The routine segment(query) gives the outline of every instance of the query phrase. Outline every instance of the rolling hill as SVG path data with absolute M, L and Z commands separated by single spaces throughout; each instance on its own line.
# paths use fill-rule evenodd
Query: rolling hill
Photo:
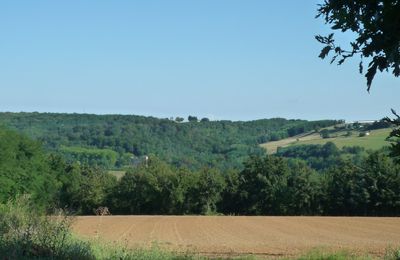
M 241 167 L 244 160 L 251 154 L 262 154 L 266 152 L 258 145 L 267 141 L 280 139 L 308 132 L 314 129 L 332 126 L 339 122 L 335 120 L 326 120 L 312 121 L 277 118 L 248 121 L 212 121 L 206 120 L 186 122 L 178 122 L 174 120 L 132 115 L 103 115 L 81 114 L 41 113 L 16 113 L 6 112 L 0 114 L 0 124 L 10 129 L 15 130 L 37 140 L 41 141 L 48 150 L 61 154 L 69 160 L 101 166 L 108 169 L 120 169 L 147 155 L 154 155 L 167 162 L 177 166 L 183 166 L 193 169 L 199 169 L 203 167 L 216 167 L 222 169 L 237 167 Z
M 307 145 L 318 144 L 322 145 L 328 142 L 333 142 L 338 148 L 342 148 L 345 146 L 359 146 L 368 149 L 376 150 L 381 148 L 385 146 L 389 146 L 391 144 L 386 139 L 389 135 L 392 129 L 390 128 L 382 128 L 384 129 L 379 129 L 368 131 L 368 134 L 364 136 L 359 136 L 360 131 L 356 130 L 346 131 L 336 131 L 331 137 L 327 138 L 322 138 L 320 132 L 311 131 L 307 133 L 302 134 L 276 141 L 261 144 L 261 147 L 265 148 L 270 155 L 276 153 L 279 147 L 284 147 L 300 145 Z

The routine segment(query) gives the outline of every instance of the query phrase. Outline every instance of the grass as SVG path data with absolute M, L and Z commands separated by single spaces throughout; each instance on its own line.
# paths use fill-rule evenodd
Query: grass
M 371 260 L 375 259 L 370 256 L 364 255 L 362 256 L 353 254 L 346 251 L 332 252 L 327 252 L 319 250 L 312 250 L 312 251 L 304 255 L 294 259 L 299 260 Z M 292 260 L 293 258 L 289 259 L 286 260 Z
M 352 253 L 347 251 L 331 252 L 318 249 L 310 251 L 310 252 L 302 256 L 295 258 L 289 258 L 285 260 L 372 260 L 376 259 L 393 260 L 400 260 L 400 249 L 393 249 L 389 248 L 384 256 L 380 257 L 367 255 L 361 255 Z
M 342 135 L 335 137 L 323 139 L 322 138 L 311 140 L 300 141 L 290 144 L 292 145 L 296 145 L 319 144 L 324 144 L 328 142 L 333 142 L 339 148 L 346 146 L 358 146 L 363 147 L 367 149 L 377 150 L 385 146 L 389 146 L 389 142 L 385 141 L 391 131 L 391 129 L 381 129 L 370 131 L 369 136 L 359 137 L 357 132 L 353 132 L 351 136 L 347 137 Z
M 371 130 L 369 136 L 359 137 L 359 131 L 351 131 L 352 135 L 350 136 L 345 136 L 346 131 L 340 131 L 336 132 L 334 136 L 330 138 L 323 139 L 318 133 L 310 133 L 292 137 L 273 142 L 269 142 L 261 145 L 262 147 L 266 148 L 268 153 L 271 154 L 276 153 L 278 147 L 283 147 L 299 145 L 303 145 L 318 144 L 322 145 L 328 142 L 333 142 L 339 148 L 346 146 L 358 146 L 362 147 L 366 149 L 377 150 L 385 146 L 389 146 L 390 144 L 386 139 L 391 131 L 391 129 L 387 128 L 385 129 Z
M 126 171 L 118 170 L 111 170 L 109 171 L 108 172 L 108 173 L 115 176 L 118 180 L 122 178 L 125 175 Z

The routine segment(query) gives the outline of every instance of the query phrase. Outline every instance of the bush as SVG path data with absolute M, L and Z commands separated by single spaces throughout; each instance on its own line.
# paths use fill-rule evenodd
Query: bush
M 0 255 L 6 255 L 12 259 L 30 259 L 34 258 L 51 259 L 95 259 L 88 243 L 75 239 L 70 230 L 72 218 L 67 216 L 61 211 L 57 212 L 51 216 L 46 216 L 39 213 L 31 203 L 27 195 L 10 201 L 5 204 L 0 206 Z
M 330 138 L 330 135 L 329 130 L 325 129 L 324 128 L 321 132 L 320 130 L 320 135 L 323 139 Z

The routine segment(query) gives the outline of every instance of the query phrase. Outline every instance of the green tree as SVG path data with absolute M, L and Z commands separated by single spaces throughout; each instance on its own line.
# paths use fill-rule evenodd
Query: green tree
M 325 205 L 327 213 L 331 215 L 367 215 L 367 207 L 369 195 L 365 182 L 365 175 L 362 169 L 354 165 L 348 161 L 343 161 L 331 169 L 327 173 L 327 192 L 328 200 Z
M 79 213 L 86 214 L 93 214 L 95 209 L 99 207 L 104 205 L 109 194 L 112 191 L 116 184 L 116 178 L 103 170 L 96 167 L 83 166 L 79 167 L 80 177 L 79 189 L 76 194 L 70 196 L 79 201 L 75 201 L 76 209 Z
M 329 130 L 325 129 L 324 129 L 320 131 L 320 136 L 325 139 L 328 138 L 330 138 Z
M 381 152 L 375 152 L 368 156 L 365 162 L 365 179 L 367 191 L 369 195 L 368 202 L 368 215 L 391 215 L 398 216 L 400 213 L 400 166 L 394 164 L 391 158 Z
M 392 108 L 392 112 L 395 117 L 394 120 L 388 117 L 384 120 L 395 126 L 396 128 L 392 131 L 387 139 L 392 142 L 391 143 L 391 154 L 395 159 L 396 161 L 400 163 L 400 117 Z
M 208 214 L 213 214 L 217 212 L 217 204 L 221 199 L 221 194 L 225 187 L 225 183 L 223 178 L 220 172 L 215 169 L 203 169 L 198 174 L 198 180 L 196 185 L 195 192 L 197 204 L 196 210 L 197 211 L 193 213 Z
M 16 197 L 23 194 L 30 194 L 34 202 L 40 207 L 45 207 L 53 201 L 57 188 L 56 177 L 52 175 L 47 161 L 47 157 L 42 148 L 40 143 L 35 142 L 24 136 L 18 134 L 12 131 L 0 128 L 0 203 Z
M 189 115 L 188 117 L 188 121 L 191 122 L 198 122 L 198 118 L 195 116 L 193 116 Z
M 184 121 L 184 118 L 180 117 L 177 117 L 176 116 L 175 121 L 179 123 Z
M 143 164 L 136 168 L 132 169 L 125 174 L 115 188 L 110 200 L 112 205 L 112 209 L 119 213 L 130 214 L 177 214 L 183 203 L 185 190 L 181 188 L 179 176 L 176 173 L 170 166 L 154 157 L 151 157 L 147 165 Z
M 289 168 L 286 160 L 282 158 L 273 156 L 267 156 L 263 158 L 256 156 L 249 159 L 245 164 L 245 168 L 240 174 L 239 192 L 240 204 L 240 213 L 244 214 L 267 215 L 271 215 L 282 214 L 284 211 L 283 207 L 284 195 L 287 185 L 287 177 L 289 174 Z
M 290 164 L 290 173 L 288 177 L 287 184 L 287 189 L 285 193 L 286 199 L 284 207 L 285 214 L 292 215 L 306 215 L 321 214 L 321 208 L 319 202 L 321 194 L 321 185 L 318 177 L 304 162 L 298 160 Z
M 218 204 L 217 207 L 220 211 L 221 213 L 228 214 L 233 214 L 238 213 L 239 209 L 239 198 L 238 196 L 239 192 L 240 174 L 238 170 L 236 170 L 230 169 L 223 174 L 223 176 L 225 180 L 225 188 L 222 192 L 221 197 L 222 195 L 222 198 Z

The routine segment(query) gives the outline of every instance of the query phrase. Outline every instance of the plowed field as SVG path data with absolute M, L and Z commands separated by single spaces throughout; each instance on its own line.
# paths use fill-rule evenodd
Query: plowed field
M 183 251 L 194 251 L 208 255 L 223 255 L 254 254 L 262 256 L 288 256 L 297 255 L 315 248 L 338 250 L 344 249 L 364 254 L 383 255 L 388 247 L 400 247 L 400 218 L 346 217 L 255 217 L 217 216 L 213 217 L 205 216 L 106 216 L 102 217 L 88 216 L 86 217 L 78 217 L 74 225 L 75 232 L 85 237 L 99 237 L 111 241 L 118 241 L 133 247 L 149 246 L 155 242 L 160 246 Z

